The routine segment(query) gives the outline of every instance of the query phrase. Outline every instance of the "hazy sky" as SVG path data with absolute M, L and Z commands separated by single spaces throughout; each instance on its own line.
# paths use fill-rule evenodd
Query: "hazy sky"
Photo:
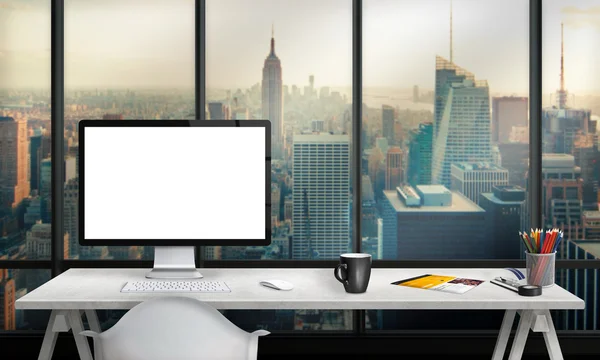
M 0 87 L 32 87 L 50 89 L 50 1 L 36 0 L 0 0 Z
M 262 80 L 262 68 L 266 57 L 269 53 L 272 23 L 275 28 L 276 52 L 282 63 L 284 84 L 308 85 L 308 78 L 311 73 L 315 75 L 315 86 L 350 86 L 352 82 L 352 0 L 207 0 L 206 50 L 206 82 L 208 87 L 247 87 Z
M 600 93 L 600 0 L 551 0 L 543 0 L 543 88 L 543 92 L 552 92 L 559 88 L 560 84 L 560 22 L 564 21 L 565 80 L 566 88 L 571 93 L 580 95 L 591 92 Z
M 261 68 L 270 48 L 271 24 L 275 25 L 276 51 L 282 62 L 284 84 L 306 85 L 310 74 L 314 74 L 316 86 L 342 86 L 351 84 L 352 0 L 207 0 L 206 33 L 207 86 L 212 87 L 247 87 L 261 81 Z M 65 0 L 66 87 L 193 87 L 194 81 L 194 0 Z M 364 85 L 372 86 L 409 87 L 416 84 L 424 88 L 433 88 L 435 55 L 449 56 L 449 0 L 363 0 Z M 454 0 L 454 62 L 475 73 L 477 78 L 488 80 L 492 92 L 526 93 L 528 89 L 528 0 Z M 544 92 L 554 92 L 559 86 L 560 54 L 560 22 L 565 21 L 565 48 L 566 86 L 571 93 L 600 92 L 600 46 L 594 46 L 600 43 L 600 0 L 544 0 Z M 48 0 L 0 0 L 0 86 L 32 86 L 49 88 L 50 9 Z

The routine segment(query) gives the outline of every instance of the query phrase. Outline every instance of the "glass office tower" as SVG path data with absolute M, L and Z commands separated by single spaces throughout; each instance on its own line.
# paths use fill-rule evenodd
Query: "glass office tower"
M 350 250 L 350 172 L 349 165 L 350 147 L 348 135 L 315 134 L 305 135 L 300 134 L 293 137 L 293 226 L 292 259 L 333 259 Z
M 491 147 L 490 118 L 489 89 L 486 81 L 476 81 L 473 74 L 440 57 L 436 57 L 436 84 L 434 124 L 434 135 L 432 169 L 432 183 L 444 185 L 450 189 L 451 183 L 450 171 L 452 163 L 465 162 L 493 162 Z

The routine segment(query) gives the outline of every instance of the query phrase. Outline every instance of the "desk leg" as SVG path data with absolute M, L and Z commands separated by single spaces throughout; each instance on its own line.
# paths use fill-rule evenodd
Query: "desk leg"
M 58 310 L 52 310 L 50 316 L 49 322 L 45 333 L 40 351 L 38 358 L 38 360 L 51 360 L 57 339 L 58 333 L 54 331 L 54 325 L 56 321 L 57 316 L 59 312 Z
M 543 335 L 549 356 L 551 360 L 563 360 L 563 356 L 557 336 L 556 332 L 551 315 L 549 310 L 545 310 L 542 314 L 545 316 L 548 327 L 546 331 L 543 332 Z
M 90 330 L 95 331 L 93 332 L 101 333 L 101 329 L 99 321 L 97 314 L 95 310 L 85 310 L 86 317 L 90 328 Z
M 514 320 L 516 314 L 516 310 L 506 310 L 501 327 L 500 331 L 493 354 L 492 360 L 501 360 L 503 359 Z
M 82 318 L 79 310 L 69 310 L 69 323 L 72 330 L 73 336 L 75 340 L 79 355 L 81 360 L 93 360 L 87 337 L 79 334 L 85 330 L 83 324 Z
M 508 360 L 521 360 L 528 334 L 532 324 L 534 315 L 534 312 L 530 310 L 524 310 L 520 312 L 520 318 L 519 323 L 513 342 Z

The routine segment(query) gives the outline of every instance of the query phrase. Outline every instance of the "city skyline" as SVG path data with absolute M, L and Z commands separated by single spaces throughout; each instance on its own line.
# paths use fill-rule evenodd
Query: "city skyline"
M 283 84 L 302 85 L 310 74 L 315 75 L 316 87 L 326 86 L 335 87 L 351 86 L 351 1 L 341 1 L 297 4 L 287 1 L 259 0 L 251 3 L 237 0 L 207 1 L 206 50 L 207 88 L 247 88 L 261 81 L 253 71 L 267 53 L 271 26 L 275 23 L 275 36 L 278 41 L 280 58 L 285 63 Z M 136 1 L 96 1 L 84 3 L 67 0 L 65 6 L 65 88 L 194 88 L 194 24 L 192 0 L 163 1 L 153 0 L 132 18 L 132 11 L 141 8 Z M 408 88 L 415 84 L 424 89 L 433 89 L 433 75 L 429 70 L 437 55 L 449 57 L 449 22 L 450 6 L 439 6 L 439 2 L 408 1 L 364 1 L 363 41 L 364 87 Z M 528 92 L 528 5 L 520 1 L 502 2 L 453 0 L 454 62 L 488 80 L 491 93 L 509 93 L 524 94 Z M 551 1 L 544 5 L 543 22 L 543 93 L 554 93 L 559 86 L 560 54 L 560 23 L 564 21 L 566 86 L 571 94 L 600 93 L 599 70 L 590 64 L 581 64 L 573 59 L 600 57 L 600 50 L 588 45 L 600 37 L 600 12 L 592 0 L 569 1 L 569 5 Z M 2 20 L 8 34 L 0 45 L 0 69 L 12 69 L 1 72 L 4 88 L 50 88 L 50 33 L 50 8 L 47 2 L 36 0 L 23 1 L 9 0 L 3 4 Z M 126 24 L 124 37 L 123 28 L 101 26 L 108 19 Z M 257 25 L 252 15 L 266 13 L 271 20 Z M 510 75 L 498 70 L 507 62 L 515 63 Z M 238 9 L 226 17 L 217 15 L 231 8 Z M 424 36 L 429 41 L 416 43 L 415 38 Z M 156 26 L 158 16 L 167 27 Z M 504 16 L 505 21 L 487 21 Z

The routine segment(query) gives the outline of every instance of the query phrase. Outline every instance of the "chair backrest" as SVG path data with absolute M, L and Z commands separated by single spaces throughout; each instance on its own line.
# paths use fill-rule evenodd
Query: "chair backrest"
M 257 360 L 258 336 L 267 335 L 268 331 L 261 330 L 250 333 L 242 330 L 232 323 L 214 308 L 193 298 L 164 296 L 151 299 L 136 306 L 128 312 L 110 329 L 100 334 L 89 331 L 82 332 L 83 335 L 94 337 L 94 351 L 96 360 L 166 360 L 170 359 L 185 360 Z

